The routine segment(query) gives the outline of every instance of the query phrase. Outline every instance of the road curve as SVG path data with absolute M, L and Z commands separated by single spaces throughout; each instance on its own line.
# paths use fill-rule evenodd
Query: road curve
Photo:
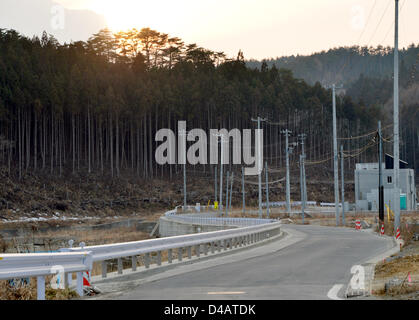
M 352 276 L 350 272 L 352 266 L 360 264 L 392 247 L 390 241 L 367 232 L 344 228 L 312 226 L 284 225 L 283 230 L 290 235 L 288 239 L 272 242 L 267 248 L 261 247 L 248 250 L 259 250 L 261 255 L 248 257 L 243 252 L 240 259 L 230 261 L 224 257 L 216 258 L 225 260 L 224 264 L 212 265 L 204 261 L 199 269 L 189 270 L 185 267 L 185 272 L 171 275 L 160 279 L 123 290 L 105 298 L 132 300 L 220 300 L 224 299 L 233 300 L 240 300 L 253 299 L 257 300 L 306 299 L 318 299 L 343 298 L 345 289 Z M 279 244 L 284 241 L 290 241 L 294 238 L 286 248 L 280 248 Z

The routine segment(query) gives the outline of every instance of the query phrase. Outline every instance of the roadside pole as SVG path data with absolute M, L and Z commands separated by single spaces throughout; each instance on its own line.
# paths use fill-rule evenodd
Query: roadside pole
M 243 215 L 245 215 L 245 190 L 244 173 L 244 167 L 242 167 L 242 189 L 243 211 Z
M 266 160 L 265 164 L 266 182 L 266 197 L 267 213 L 267 217 L 269 220 L 270 214 L 269 195 L 269 190 L 268 173 L 268 165 Z
M 262 218 L 262 172 L 259 172 L 258 177 L 259 205 L 259 218 Z M 261 126 L 261 122 L 263 122 L 267 120 L 265 119 L 260 119 L 262 118 L 258 116 L 258 118 L 256 119 L 250 119 L 254 122 L 257 122 L 258 126 L 258 133 L 260 133 Z M 261 152 L 263 155 L 263 146 L 261 145 L 259 145 L 259 147 L 257 151 L 258 153 L 257 158 L 258 164 L 260 160 L 261 162 Z M 257 136 L 257 140 L 259 137 L 260 136 Z M 262 166 L 263 164 L 261 163 L 260 165 Z
M 231 172 L 230 182 L 230 186 L 229 203 L 229 209 L 230 207 L 229 211 L 232 212 L 232 194 L 233 190 L 234 176 L 234 172 Z
M 398 41 L 399 35 L 399 0 L 395 0 L 395 34 L 394 57 L 394 108 L 393 112 L 394 136 L 393 153 L 394 151 L 393 172 L 394 175 L 393 180 L 393 185 L 394 187 L 393 192 L 394 221 L 394 232 L 396 233 L 398 228 L 400 227 L 400 165 L 399 132 L 399 45 Z
M 222 215 L 222 209 L 223 183 L 223 170 L 224 158 L 223 137 L 221 134 L 220 138 L 221 144 L 220 142 L 221 148 L 221 152 L 220 171 L 220 200 L 219 207 L 220 215 Z
M 332 89 L 333 95 L 332 100 L 333 98 L 333 139 L 334 161 L 334 188 L 335 202 L 335 206 L 336 226 L 340 225 L 339 224 L 339 196 L 338 175 L 338 161 L 337 140 L 337 131 L 336 110 L 336 87 L 333 83 Z
M 184 210 L 186 210 L 187 204 L 187 198 L 186 181 L 186 162 L 183 166 L 184 180 Z
M 282 131 L 282 132 L 286 137 L 286 198 L 287 212 L 289 216 L 291 214 L 290 195 L 290 181 L 289 162 L 289 136 L 291 133 L 292 132 L 287 129 L 285 130 Z
M 340 146 L 341 165 L 341 191 L 342 215 L 342 225 L 345 226 L 345 208 L 344 206 L 345 200 L 344 193 L 345 195 L 344 182 L 344 158 L 343 149 L 343 145 Z
M 215 200 L 213 201 L 217 202 L 218 197 L 217 186 L 217 179 L 218 173 L 217 175 L 218 170 L 218 166 L 215 166 L 215 182 L 214 186 L 215 194 Z
M 302 224 L 304 224 L 304 218 L 305 214 L 304 209 L 304 192 L 303 175 L 303 155 L 300 155 L 300 186 L 301 200 L 302 218 Z
M 307 195 L 306 181 L 305 168 L 305 162 L 306 156 L 304 147 L 305 145 L 305 140 L 307 136 L 306 134 L 300 134 L 299 137 L 301 139 L 302 153 L 301 165 L 302 175 L 302 206 L 304 211 L 306 209 Z M 303 218 L 303 223 L 304 221 L 304 216 Z
M 380 224 L 383 225 L 384 223 L 384 189 L 383 184 L 382 169 L 383 155 L 382 142 L 381 121 L 379 121 L 378 124 L 378 129 L 379 149 L 379 216 Z
M 226 197 L 225 214 L 226 218 L 228 215 L 228 211 L 229 197 L 228 199 L 229 195 L 229 177 L 230 173 L 231 172 L 227 171 L 226 182 Z

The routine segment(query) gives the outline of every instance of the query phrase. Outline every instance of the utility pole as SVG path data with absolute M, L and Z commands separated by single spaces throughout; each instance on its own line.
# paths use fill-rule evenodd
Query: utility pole
M 259 217 L 261 220 L 262 216 L 262 175 L 261 177 L 262 172 L 261 171 L 258 175 L 258 179 L 259 197 Z M 264 122 L 268 120 L 266 119 L 262 119 L 259 115 L 257 119 L 250 119 L 254 122 L 257 122 L 258 124 L 258 132 L 260 132 L 261 126 L 261 122 Z M 261 157 L 263 152 L 263 146 L 259 145 L 258 155 L 257 157 L 257 161 L 261 161 Z
M 228 216 L 228 212 L 229 198 L 228 199 L 229 195 L 229 177 L 230 173 L 231 172 L 227 171 L 226 182 L 226 201 L 225 210 L 225 214 L 226 218 Z
M 265 164 L 266 182 L 266 197 L 267 213 L 267 217 L 269 220 L 270 214 L 269 197 L 269 190 L 268 173 L 268 165 L 266 160 Z
M 304 202 L 304 192 L 303 175 L 303 155 L 300 155 L 300 186 L 301 200 L 302 218 L 302 224 L 304 224 L 305 209 Z
M 220 201 L 219 206 L 220 214 L 222 211 L 222 204 L 223 186 L 223 151 L 222 142 L 221 145 L 221 157 L 220 174 Z
M 232 212 L 232 194 L 233 190 L 234 176 L 234 172 L 231 172 L 230 183 L 230 187 L 229 202 L 230 212 Z
M 305 145 L 305 140 L 307 136 L 306 134 L 300 134 L 299 137 L 301 141 L 302 151 L 302 164 L 301 162 L 302 170 L 302 188 L 303 186 L 302 193 L 302 205 L 304 209 L 303 210 L 306 208 L 307 196 L 306 180 L 305 173 L 305 162 L 306 156 L 304 147 Z
M 183 140 L 183 144 L 184 152 L 180 154 L 183 158 L 182 160 L 183 162 L 183 178 L 184 185 L 183 189 L 184 199 L 184 210 L 186 210 L 187 204 L 187 197 L 186 178 L 186 138 L 187 134 L 186 130 L 183 129 L 179 131 L 179 135 L 181 136 L 185 136 L 185 140 Z
M 345 200 L 344 193 L 345 195 L 344 186 L 344 158 L 343 149 L 343 145 L 341 145 L 340 148 L 341 166 L 341 191 L 342 215 L 342 225 L 345 226 L 345 208 L 344 206 Z
M 394 180 L 394 193 L 393 191 L 394 198 L 393 202 L 395 207 L 393 208 L 395 217 L 394 222 L 394 231 L 396 232 L 400 225 L 400 200 L 399 177 L 400 172 L 399 169 L 400 164 L 399 153 L 399 62 L 398 35 L 399 27 L 398 29 L 399 21 L 399 0 L 395 0 L 395 35 L 394 58 L 394 147 Z
M 280 132 L 285 135 L 286 139 L 286 196 L 287 212 L 289 216 L 291 214 L 290 197 L 290 182 L 289 163 L 289 136 L 292 132 L 287 129 Z
M 245 213 L 245 190 L 244 173 L 244 167 L 242 167 L 242 192 L 243 208 L 243 216 Z
M 216 165 L 215 170 L 215 178 L 214 182 L 215 181 L 214 186 L 215 196 L 215 200 L 213 201 L 217 202 L 218 193 L 217 190 L 217 174 L 218 168 Z
M 186 186 L 186 161 L 184 165 L 183 165 L 184 181 L 184 210 L 186 210 L 187 202 L 187 196 L 186 191 L 187 193 Z M 186 159 L 186 156 L 185 157 Z
M 334 186 L 335 202 L 335 206 L 336 226 L 340 225 L 339 224 L 339 196 L 338 175 L 338 164 L 337 143 L 337 132 L 336 111 L 336 86 L 333 84 L 332 88 L 333 92 L 333 135 L 334 157 Z
M 306 208 L 307 202 L 307 195 L 306 180 L 305 163 L 306 156 L 304 153 L 303 160 L 303 183 L 304 191 L 303 189 L 304 199 L 304 208 Z
M 378 128 L 379 148 L 379 216 L 380 224 L 384 224 L 384 192 L 382 170 L 383 155 L 382 142 L 381 121 L 379 121 L 378 124 Z
M 219 195 L 220 193 L 219 200 L 219 210 L 221 215 L 222 213 L 222 208 L 223 190 L 223 172 L 224 152 L 223 143 L 225 142 L 222 134 L 218 134 L 213 136 L 220 137 L 221 153 L 220 172 L 220 188 Z M 217 143 L 218 145 L 218 141 L 217 139 Z

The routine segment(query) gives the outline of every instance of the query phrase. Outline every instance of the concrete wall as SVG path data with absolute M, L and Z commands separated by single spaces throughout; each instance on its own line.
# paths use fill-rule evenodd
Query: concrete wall
M 227 226 L 221 226 L 207 225 L 209 226 L 202 225 L 192 224 L 176 221 L 167 217 L 161 217 L 159 220 L 159 233 L 160 237 L 166 237 L 197 233 L 204 232 L 208 232 L 230 229 L 233 227 Z

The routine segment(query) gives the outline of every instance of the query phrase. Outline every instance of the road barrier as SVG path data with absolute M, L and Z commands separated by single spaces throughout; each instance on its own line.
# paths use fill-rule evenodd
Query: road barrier
M 398 226 L 395 237 L 397 241 L 398 240 L 399 240 L 401 236 L 400 229 Z
M 138 258 L 140 254 L 146 268 L 149 268 L 154 256 L 154 261 L 159 267 L 162 263 L 162 253 L 167 251 L 169 264 L 173 262 L 174 254 L 173 250 L 177 250 L 177 257 L 180 262 L 183 258 L 183 254 L 187 251 L 189 260 L 192 258 L 192 248 L 194 248 L 195 255 L 199 257 L 202 253 L 207 256 L 209 252 L 221 251 L 254 244 L 280 234 L 280 228 L 281 224 L 278 220 L 266 219 L 224 218 L 214 217 L 204 217 L 194 214 L 188 214 L 176 215 L 176 209 L 166 213 L 165 216 L 176 221 L 198 224 L 213 224 L 230 225 L 232 229 L 194 234 L 124 243 L 74 248 L 64 248 L 60 251 L 71 252 L 78 252 L 84 250 L 91 251 L 93 262 L 101 262 L 102 274 L 102 278 L 107 278 L 107 265 L 109 260 L 117 259 L 118 270 L 118 274 L 123 274 L 123 258 L 131 258 L 131 266 L 133 271 L 136 271 Z
M 45 300 L 45 277 L 47 276 L 60 274 L 64 282 L 67 279 L 66 274 L 77 273 L 77 283 L 76 288 L 77 292 L 81 297 L 83 294 L 83 272 L 92 269 L 92 256 L 89 252 L 81 251 L 79 252 L 51 253 L 21 254 L 8 254 L 0 255 L 0 280 L 4 280 L 26 278 L 37 278 L 37 300 Z
M 360 220 L 356 220 L 355 226 L 356 230 L 361 230 L 362 229 L 361 222 Z
M 168 218 L 188 223 L 231 226 L 231 229 L 202 233 L 155 239 L 132 242 L 95 246 L 86 246 L 81 242 L 80 247 L 72 248 L 72 241 L 69 248 L 61 248 L 58 253 L 14 254 L 0 255 L 0 280 L 35 277 L 37 278 L 37 300 L 45 300 L 45 276 L 60 274 L 66 286 L 71 285 L 72 273 L 77 273 L 76 291 L 79 295 L 83 297 L 83 282 L 90 282 L 84 281 L 83 272 L 92 272 L 93 262 L 101 262 L 103 279 L 107 277 L 107 261 L 117 259 L 119 275 L 123 273 L 122 258 L 131 257 L 132 270 L 136 272 L 138 256 L 142 256 L 145 267 L 149 268 L 153 258 L 159 267 L 162 263 L 162 251 L 168 251 L 168 264 L 173 262 L 173 250 L 177 250 L 177 258 L 181 262 L 184 253 L 188 252 L 188 258 L 192 259 L 192 247 L 196 256 L 207 255 L 216 251 L 226 250 L 255 244 L 280 234 L 281 223 L 275 219 L 223 218 L 210 216 L 210 213 L 198 215 L 193 213 L 189 214 L 177 215 L 177 209 L 169 211 L 164 215 Z
M 85 271 L 84 273 L 83 271 L 83 286 L 91 286 L 90 281 L 91 281 L 90 278 L 90 273 L 89 271 Z
M 269 202 L 269 206 L 272 207 L 284 207 L 288 204 L 287 203 L 286 201 L 282 201 L 278 202 Z M 296 202 L 291 202 L 290 205 L 292 207 L 299 206 L 303 205 L 301 201 L 294 201 Z M 306 206 L 316 206 L 317 202 L 315 201 L 306 201 Z M 262 207 L 266 207 L 266 202 L 262 202 Z
M 322 207 L 334 207 L 337 205 L 334 203 L 325 203 L 321 202 L 320 205 Z M 340 203 L 338 203 L 338 207 L 342 207 L 342 204 Z
M 183 214 L 181 215 L 176 215 L 170 216 L 170 220 L 186 223 L 192 224 L 207 225 L 220 226 L 243 227 L 253 226 L 260 225 L 268 223 L 276 222 L 278 220 L 268 219 L 264 219 L 242 218 L 232 218 L 212 217 L 203 215 L 193 214 Z
M 384 224 L 382 224 L 381 229 L 381 235 L 384 235 L 385 231 L 384 228 Z

